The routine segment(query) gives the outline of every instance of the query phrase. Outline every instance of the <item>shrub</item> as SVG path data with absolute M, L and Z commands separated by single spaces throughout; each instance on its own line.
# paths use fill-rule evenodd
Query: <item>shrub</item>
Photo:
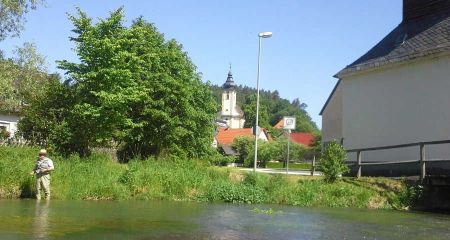
M 238 136 L 240 137 L 236 137 L 232 144 L 232 148 L 239 154 L 238 159 L 238 161 L 244 163 L 246 159 L 248 159 L 251 152 L 254 151 L 254 141 L 252 138 L 248 137 L 244 137 Z
M 209 165 L 220 166 L 226 166 L 230 163 L 234 163 L 235 162 L 237 158 L 234 156 L 225 156 L 219 153 L 215 154 L 211 155 L 213 156 L 209 156 L 205 159 L 211 164 Z
M 319 169 L 323 172 L 325 177 L 325 181 L 330 182 L 334 182 L 343 174 L 349 172 L 349 169 L 345 162 L 347 159 L 347 154 L 345 150 L 341 145 L 334 141 L 331 141 L 325 148 L 322 152 L 320 160 L 320 164 Z

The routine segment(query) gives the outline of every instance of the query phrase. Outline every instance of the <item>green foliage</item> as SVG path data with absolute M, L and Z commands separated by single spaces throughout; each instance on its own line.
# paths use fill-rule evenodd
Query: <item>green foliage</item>
M 26 115 L 22 130 L 28 138 L 38 137 L 36 141 L 49 144 L 66 155 L 75 152 L 83 156 L 89 155 L 91 148 L 97 146 L 112 146 L 120 149 L 122 157 L 127 160 L 137 157 L 146 157 L 152 155 L 162 157 L 175 154 L 180 156 L 199 157 L 212 153 L 211 142 L 214 132 L 213 122 L 216 106 L 208 86 L 202 82 L 196 68 L 182 48 L 175 40 L 165 40 L 163 34 L 159 33 L 155 26 L 140 18 L 134 20 L 129 28 L 124 25 L 123 9 L 112 11 L 108 18 L 99 20 L 96 24 L 82 11 L 78 8 L 78 16 L 68 16 L 75 27 L 73 31 L 76 35 L 70 39 L 75 43 L 75 50 L 79 58 L 79 62 L 58 61 L 59 68 L 65 70 L 70 79 L 64 84 L 53 83 L 45 98 L 41 98 L 36 101 Z M 47 116 L 42 116 L 49 108 L 52 113 Z M 33 122 L 38 122 L 37 126 L 32 126 Z
M 236 162 L 237 158 L 238 157 L 232 156 L 227 156 L 223 155 L 218 152 L 215 154 L 210 155 L 212 156 L 207 156 L 206 158 L 209 163 L 214 166 L 226 166 L 230 163 L 232 163 Z
M 270 161 L 286 161 L 287 157 L 287 146 L 288 142 L 286 138 L 281 138 L 274 141 L 264 141 L 258 140 L 258 167 L 266 167 L 266 164 Z M 239 161 L 243 162 L 245 167 L 252 167 L 254 163 L 254 139 L 247 137 L 237 137 L 233 142 L 232 146 L 235 151 L 239 153 Z M 305 149 L 302 145 L 292 142 L 290 144 L 290 160 L 296 161 L 302 159 L 305 153 Z
M 195 201 L 211 201 L 243 203 L 269 203 L 319 207 L 388 208 L 394 208 L 400 204 L 400 198 L 403 203 L 411 202 L 416 195 L 404 184 L 398 180 L 379 178 L 344 179 L 335 183 L 327 183 L 316 177 L 308 177 L 246 173 L 235 169 L 212 167 L 203 161 L 181 159 L 172 157 L 163 161 L 152 158 L 145 160 L 132 159 L 128 164 L 121 164 L 113 161 L 105 155 L 94 153 L 89 158 L 80 158 L 74 154 L 68 157 L 62 157 L 50 152 L 49 157 L 55 162 L 55 170 L 52 174 L 52 198 L 64 200 L 72 199 L 77 200 L 122 200 L 129 199 L 150 200 Z M 34 196 L 34 177 L 28 175 L 35 163 L 38 149 L 25 147 L 18 148 L 0 146 L 0 198 L 26 198 Z
M 239 184 L 226 181 L 222 181 L 220 182 L 215 182 L 211 184 L 209 189 L 204 197 L 208 201 L 220 201 L 234 203 L 263 203 L 267 201 L 267 195 L 264 189 L 246 184 Z
M 0 146 L 0 174 L 2 175 L 0 178 L 0 198 L 9 198 L 30 197 L 33 193 L 31 188 L 29 186 L 31 181 L 31 186 L 35 186 L 32 184 L 33 178 L 27 174 L 32 170 L 37 156 L 38 149 L 28 148 L 22 148 L 6 147 Z
M 22 118 L 18 126 L 19 130 L 19 134 L 32 143 L 36 145 L 47 146 L 55 149 L 62 153 L 70 152 L 76 148 L 74 138 L 68 125 L 70 123 L 75 123 L 75 119 L 71 119 L 70 111 L 73 102 L 73 98 L 69 85 L 61 83 L 58 75 L 52 75 L 47 84 L 45 89 L 22 110 Z
M 0 59 L 0 111 L 7 112 L 19 112 L 27 104 L 29 104 L 37 99 L 45 90 L 50 77 L 45 71 L 46 71 L 44 58 L 38 54 L 35 45 L 30 43 L 24 43 L 23 47 L 15 49 L 15 58 L 6 60 L 4 59 Z
M 237 152 L 239 154 L 237 159 L 239 163 L 244 163 L 254 149 L 254 139 L 250 137 L 243 137 L 239 136 L 234 139 L 232 146 L 233 150 Z
M 276 151 L 278 151 L 275 156 L 276 157 L 271 160 L 280 161 L 286 161 L 287 157 L 288 140 L 287 137 L 283 136 L 272 142 L 278 150 Z M 302 145 L 292 141 L 289 144 L 290 152 L 289 157 L 290 161 L 300 161 L 304 160 L 304 157 L 307 151 L 305 147 Z
M 395 208 L 401 209 L 408 208 L 414 206 L 419 203 L 422 198 L 424 195 L 424 188 L 422 185 L 416 184 L 411 184 L 404 182 L 404 186 L 405 186 L 404 190 L 399 193 L 394 199 L 393 203 Z
M 328 182 L 334 182 L 343 174 L 349 172 L 349 169 L 345 162 L 347 159 L 347 154 L 344 148 L 339 144 L 335 141 L 332 141 L 326 146 L 321 155 L 319 169 L 323 172 L 325 176 L 325 180 Z
M 31 9 L 35 9 L 38 5 L 43 3 L 43 0 L 0 0 L 0 41 L 1 41 L 10 36 L 15 37 L 13 36 L 18 36 L 23 27 L 25 20 L 24 15 Z
M 245 120 L 244 127 L 249 128 L 250 128 L 254 126 L 256 122 L 256 94 L 251 94 L 251 95 L 246 96 L 244 104 L 242 105 L 242 109 L 244 112 Z M 259 111 L 259 117 L 258 122 L 259 126 L 263 127 L 264 128 L 268 128 L 270 127 L 269 120 L 269 115 L 267 106 L 261 103 L 260 102 Z

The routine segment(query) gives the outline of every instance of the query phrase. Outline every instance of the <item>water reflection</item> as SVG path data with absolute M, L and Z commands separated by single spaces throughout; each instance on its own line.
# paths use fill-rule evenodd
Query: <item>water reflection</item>
M 259 206 L 245 205 L 136 201 L 113 202 L 59 201 L 46 202 L 0 200 L 0 240 L 19 239 L 165 239 L 278 239 L 407 239 L 450 239 L 450 216 L 445 215 L 390 211 L 376 211 L 352 209 L 324 209 L 302 208 L 274 205 L 263 205 Z M 273 213 L 253 211 L 254 207 L 262 210 L 273 209 Z
M 50 201 L 48 200 L 44 200 L 42 201 L 38 200 L 36 201 L 35 210 L 35 215 L 33 221 L 33 236 L 37 239 L 47 239 L 50 228 L 49 227 L 49 217 Z

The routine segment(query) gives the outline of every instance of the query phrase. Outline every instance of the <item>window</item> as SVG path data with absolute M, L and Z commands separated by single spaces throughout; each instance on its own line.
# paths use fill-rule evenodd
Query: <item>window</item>
M 229 92 L 227 92 L 226 95 L 226 100 L 229 100 Z

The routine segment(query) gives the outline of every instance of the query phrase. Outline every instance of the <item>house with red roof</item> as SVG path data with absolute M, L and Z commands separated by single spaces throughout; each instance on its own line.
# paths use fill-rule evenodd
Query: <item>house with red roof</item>
M 231 146 L 234 140 L 238 137 L 247 137 L 254 138 L 254 134 L 253 133 L 252 128 L 242 128 L 238 129 L 226 128 L 219 128 L 215 138 L 215 142 L 218 147 L 221 147 L 225 154 L 230 155 L 236 155 L 236 153 L 232 150 Z M 265 141 L 269 141 L 271 138 L 268 132 L 264 129 L 262 129 L 262 130 L 259 134 L 258 139 Z
M 305 132 L 302 132 L 298 133 L 291 133 L 290 137 L 292 142 L 297 142 L 295 143 L 301 144 L 307 148 L 312 147 L 313 143 L 314 145 L 315 136 L 311 133 Z
M 314 143 L 315 136 L 311 133 L 307 132 L 303 132 L 295 133 L 297 132 L 292 132 L 290 137 L 292 142 L 297 142 L 295 143 L 301 144 L 306 147 L 312 147 L 312 146 Z M 282 118 L 275 126 L 274 124 L 274 128 L 278 129 L 282 129 L 283 127 L 284 122 Z

